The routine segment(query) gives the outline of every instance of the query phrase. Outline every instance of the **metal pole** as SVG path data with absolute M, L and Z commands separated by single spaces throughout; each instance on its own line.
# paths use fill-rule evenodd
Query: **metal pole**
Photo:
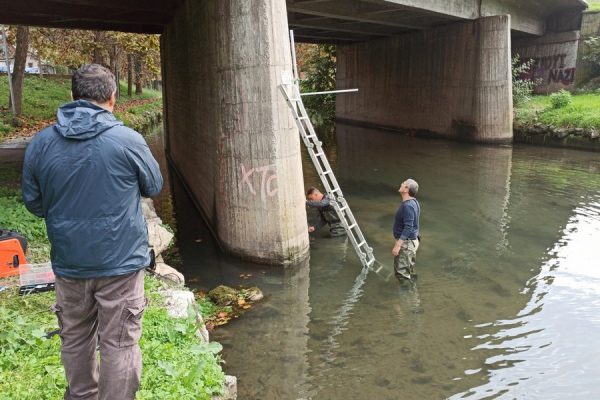
M 6 30 L 2 24 L 0 32 L 2 34 L 5 57 L 7 68 L 7 74 L 9 87 L 10 99 L 11 107 L 13 115 L 16 116 L 16 111 L 14 102 L 14 98 L 12 82 L 12 78 L 10 64 L 10 58 L 9 56 L 6 35 Z
M 360 90 L 358 89 L 343 89 L 345 90 L 340 90 L 324 91 L 316 92 L 300 93 L 301 96 L 318 95 L 326 94 L 341 93 L 357 92 Z

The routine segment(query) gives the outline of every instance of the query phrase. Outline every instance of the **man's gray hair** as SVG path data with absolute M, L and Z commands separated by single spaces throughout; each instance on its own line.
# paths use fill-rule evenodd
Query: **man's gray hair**
M 107 68 L 98 64 L 87 64 L 79 68 L 72 76 L 72 94 L 74 100 L 84 99 L 100 103 L 106 103 L 111 97 L 112 93 L 116 91 L 116 82 L 114 74 Z
M 405 183 L 408 188 L 409 194 L 410 196 L 415 197 L 418 191 L 419 187 L 418 183 L 414 180 L 409 178 L 409 179 L 406 180 Z

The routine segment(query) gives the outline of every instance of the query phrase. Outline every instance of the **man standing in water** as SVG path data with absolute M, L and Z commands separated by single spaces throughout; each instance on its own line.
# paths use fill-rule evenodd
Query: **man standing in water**
M 394 268 L 396 277 L 400 280 L 405 279 L 410 279 L 414 272 L 414 267 L 416 259 L 416 253 L 419 246 L 419 228 L 420 206 L 415 197 L 418 191 L 418 183 L 412 179 L 408 179 L 403 182 L 398 190 L 402 198 L 402 202 L 395 215 L 395 220 L 393 228 L 393 234 L 396 241 L 392 251 L 394 258 Z
M 320 215 L 319 223 L 315 226 L 309 226 L 308 231 L 311 233 L 325 225 L 329 225 L 330 229 L 330 233 L 332 237 L 346 236 L 346 232 L 335 210 L 331 204 L 328 196 L 322 193 L 314 187 L 310 187 L 306 192 L 307 200 L 306 204 L 317 209 Z
M 115 105 L 116 81 L 111 71 L 97 63 L 80 67 L 72 76 L 72 94 L 74 101 L 61 106 L 57 113 L 57 123 L 38 133 L 27 148 L 23 167 L 22 188 L 24 202 L 30 212 L 45 219 L 51 247 L 51 262 L 55 275 L 56 303 L 53 308 L 60 323 L 61 357 L 65 370 L 68 386 L 64 398 L 68 400 L 133 400 L 140 384 L 142 361 L 138 341 L 141 335 L 142 314 L 147 303 L 144 294 L 144 268 L 149 265 L 148 234 L 140 203 L 140 196 L 155 196 L 160 192 L 163 182 L 159 167 L 142 136 L 126 126 L 112 114 Z M 101 363 L 97 361 L 97 345 L 100 351 Z

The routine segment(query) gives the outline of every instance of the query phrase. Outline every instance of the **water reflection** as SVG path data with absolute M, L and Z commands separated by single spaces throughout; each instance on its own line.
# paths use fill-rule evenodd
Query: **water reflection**
M 579 274 L 564 275 L 571 269 L 595 271 L 594 252 L 581 238 L 599 239 L 598 200 L 589 198 L 600 191 L 600 163 L 592 153 L 525 147 L 489 147 L 419 139 L 391 133 L 339 125 L 335 143 L 327 141 L 325 149 L 355 215 L 380 261 L 391 265 L 391 228 L 394 212 L 399 203 L 398 184 L 409 175 L 421 184 L 423 243 L 417 259 L 418 282 L 406 286 L 365 273 L 348 241 L 317 235 L 311 239 L 311 256 L 307 263 L 284 270 L 244 263 L 221 254 L 175 178 L 172 185 L 183 271 L 191 284 L 205 290 L 220 284 L 262 287 L 268 297 L 240 320 L 216 331 L 214 337 L 224 343 L 225 370 L 239 377 L 240 399 L 337 399 L 356 398 L 395 399 L 454 398 L 525 397 L 552 398 L 560 390 L 542 385 L 543 377 L 552 376 L 556 386 L 572 387 L 575 379 L 582 397 L 593 393 L 598 363 L 587 354 L 600 335 L 589 331 L 599 319 L 590 315 L 599 298 L 594 272 L 586 278 L 587 285 L 571 290 L 569 285 L 581 285 Z M 576 326 L 577 343 L 570 343 L 557 322 L 567 321 Z M 319 185 L 318 176 L 305 156 L 305 186 Z M 560 379 L 558 370 L 570 369 L 567 379 Z M 574 363 L 586 368 L 569 368 Z
M 452 397 L 454 398 L 485 398 L 502 395 L 507 398 L 523 398 L 588 399 L 597 398 L 600 394 L 595 378 L 600 373 L 599 352 L 597 347 L 600 322 L 597 312 L 600 305 L 600 271 L 597 267 L 598 259 L 593 249 L 600 237 L 600 197 L 596 196 L 581 202 L 563 230 L 561 237 L 549 252 L 539 274 L 529 281 L 524 290 L 531 294 L 531 299 L 514 319 L 497 321 L 492 324 L 481 324 L 478 338 L 487 340 L 473 347 L 474 351 L 489 354 L 484 369 L 488 382 Z

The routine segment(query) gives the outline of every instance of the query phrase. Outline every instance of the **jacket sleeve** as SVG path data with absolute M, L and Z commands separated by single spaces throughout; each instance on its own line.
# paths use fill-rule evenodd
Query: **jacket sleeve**
M 22 195 L 23 201 L 27 209 L 33 214 L 41 218 L 45 217 L 42 204 L 42 197 L 39 182 L 34 172 L 35 168 L 35 144 L 31 143 L 26 150 L 23 167 L 21 182 Z
M 126 148 L 126 154 L 131 164 L 136 171 L 138 178 L 138 182 L 141 195 L 145 197 L 152 197 L 158 195 L 162 188 L 163 180 L 158 163 L 154 158 L 143 138 L 139 134 L 134 143 Z

